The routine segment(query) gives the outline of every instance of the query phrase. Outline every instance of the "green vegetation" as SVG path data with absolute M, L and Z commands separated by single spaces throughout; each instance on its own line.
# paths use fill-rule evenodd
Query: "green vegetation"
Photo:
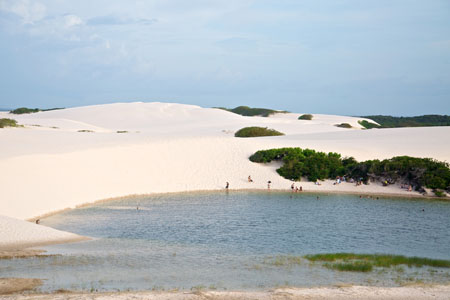
M 336 126 L 342 128 L 352 128 L 352 126 L 348 123 L 343 123 L 335 125 Z
M 273 129 L 270 129 L 262 127 L 246 127 L 239 130 L 235 133 L 235 137 L 251 137 L 272 136 L 277 136 L 284 135 L 284 134 Z
M 304 114 L 298 117 L 300 118 L 297 119 L 302 120 L 311 120 L 313 119 L 313 115 L 309 114 Z
M 2 118 L 1 120 L 0 118 L 0 128 L 9 127 L 17 127 L 20 125 L 18 125 L 16 120 L 6 118 Z
M 89 133 L 95 132 L 91 130 L 78 130 L 78 132 Z
M 369 122 L 366 120 L 362 120 L 357 122 L 366 129 L 379 128 L 380 128 L 380 126 L 374 123 Z
M 32 109 L 30 108 L 22 107 L 11 111 L 10 113 L 13 114 L 25 114 L 34 113 L 42 111 L 47 111 L 63 109 L 64 108 L 58 108 L 42 109 L 36 108 Z
M 328 264 L 324 264 L 325 267 L 336 270 L 341 271 L 363 272 L 369 272 L 373 270 L 373 265 L 369 263 L 357 261 L 355 262 L 340 263 Z
M 326 266 L 335 269 L 341 269 L 346 272 L 349 269 L 355 268 L 355 271 L 361 271 L 365 272 L 370 271 L 372 267 L 389 267 L 401 265 L 406 265 L 410 267 L 419 267 L 426 266 L 444 268 L 450 268 L 450 261 L 446 260 L 433 259 L 417 257 L 409 257 L 398 255 L 376 254 L 366 254 L 344 253 L 328 253 L 326 254 L 321 254 L 309 255 L 303 256 L 307 259 L 314 262 L 316 261 L 329 262 L 337 262 L 337 264 L 326 264 Z M 364 266 L 365 264 L 370 266 Z M 370 270 L 365 269 L 370 268 Z M 346 266 L 351 265 L 353 266 Z
M 260 108 L 253 108 L 246 106 L 238 106 L 238 107 L 231 109 L 226 108 L 222 107 L 218 107 L 218 108 L 244 116 L 258 116 L 267 117 L 272 114 L 279 113 L 287 113 L 287 111 L 279 111 L 270 109 Z
M 411 127 L 437 126 L 450 126 L 450 115 L 426 115 L 410 117 L 399 117 L 376 115 L 372 116 L 363 116 L 363 118 L 367 118 L 372 120 L 376 122 L 381 125 L 380 128 Z M 368 128 L 362 124 L 361 125 Z
M 333 179 L 339 176 L 343 176 L 368 183 L 369 179 L 385 182 L 392 184 L 398 182 L 414 186 L 416 190 L 420 190 L 424 187 L 435 189 L 449 190 L 450 184 L 450 170 L 448 162 L 441 162 L 428 158 L 418 158 L 406 156 L 400 156 L 389 159 L 381 160 L 370 160 L 362 162 L 358 162 L 352 157 L 342 159 L 340 154 L 331 152 L 330 153 L 318 152 L 314 150 L 297 148 L 280 148 L 258 151 L 249 157 L 252 162 L 267 163 L 273 160 L 281 160 L 284 164 L 277 170 L 278 174 L 287 179 L 295 180 L 299 180 L 303 177 L 307 177 L 310 181 L 329 179 Z
M 122 130 L 118 130 L 120 131 L 116 131 L 116 133 L 128 133 L 128 131 Z
M 271 257 L 271 256 L 264 259 L 263 263 L 267 265 L 275 266 L 279 267 L 283 266 L 287 267 L 291 267 L 294 265 L 300 265 L 301 263 L 301 257 L 288 255 L 277 255 L 279 256 Z

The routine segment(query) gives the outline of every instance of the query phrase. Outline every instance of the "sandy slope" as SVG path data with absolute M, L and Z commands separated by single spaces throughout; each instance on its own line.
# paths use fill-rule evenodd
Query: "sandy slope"
M 266 188 L 266 181 L 271 180 L 273 189 L 289 189 L 291 182 L 282 178 L 275 173 L 276 165 L 267 166 L 251 163 L 247 157 L 259 149 L 292 146 L 338 152 L 346 156 L 353 156 L 358 159 L 386 158 L 398 155 L 407 155 L 433 158 L 450 161 L 450 127 L 411 128 L 375 130 L 361 130 L 357 122 L 360 118 L 340 116 L 315 115 L 312 121 L 296 120 L 300 114 L 278 114 L 269 118 L 255 117 L 244 117 L 218 109 L 201 108 L 197 106 L 165 103 L 117 103 L 60 110 L 23 115 L 12 115 L 2 112 L 0 117 L 12 117 L 26 127 L 0 129 L 0 214 L 23 219 L 101 199 L 128 195 L 199 190 L 221 190 L 228 180 L 232 189 Z M 328 182 L 319 187 L 307 182 L 297 183 L 307 190 L 358 192 L 363 193 L 409 193 L 394 187 L 387 188 L 375 185 L 358 187 L 348 184 L 335 186 Z M 244 139 L 234 138 L 233 133 L 244 126 L 264 126 L 284 132 L 287 136 Z M 11 240 L 11 233 L 0 227 L 0 240 Z M 352 124 L 356 128 L 346 129 L 333 126 L 343 122 Z M 247 183 L 248 174 L 252 176 L 254 183 Z M 77 132 L 80 130 L 90 130 L 95 132 Z

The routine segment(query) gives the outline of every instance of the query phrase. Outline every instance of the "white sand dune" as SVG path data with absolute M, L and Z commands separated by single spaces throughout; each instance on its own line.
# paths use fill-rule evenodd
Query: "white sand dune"
M 267 180 L 272 180 L 272 189 L 289 189 L 291 182 L 279 176 L 275 171 L 276 165 L 267 166 L 250 162 L 247 158 L 257 150 L 279 147 L 298 147 L 337 152 L 345 156 L 353 156 L 359 160 L 391 157 L 397 155 L 408 155 L 450 161 L 450 127 L 404 128 L 400 129 L 360 130 L 358 118 L 342 116 L 315 115 L 312 121 L 296 120 L 301 113 L 277 114 L 268 118 L 258 117 L 244 117 L 226 111 L 189 105 L 165 103 L 116 103 L 59 110 L 23 115 L 11 115 L 2 111 L 0 118 L 12 117 L 26 128 L 0 128 L 0 215 L 24 219 L 98 200 L 134 194 L 144 194 L 201 190 L 222 190 L 227 180 L 231 189 L 265 189 Z M 318 187 L 306 182 L 300 182 L 305 191 L 339 191 L 343 192 L 411 194 L 393 186 L 385 187 L 374 185 L 356 187 L 350 184 L 332 185 L 329 181 Z M 284 132 L 286 136 L 242 139 L 234 137 L 234 131 L 246 126 L 264 126 Z M 12 233 L 0 226 L 0 240 L 13 240 Z M 356 128 L 348 129 L 335 127 L 341 123 L 349 123 Z M 246 179 L 250 174 L 255 182 L 249 184 Z M 77 132 L 88 129 L 94 132 Z

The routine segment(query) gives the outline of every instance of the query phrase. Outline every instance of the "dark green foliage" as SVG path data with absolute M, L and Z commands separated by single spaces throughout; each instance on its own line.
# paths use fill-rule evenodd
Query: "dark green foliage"
M 277 136 L 284 135 L 284 134 L 273 129 L 270 129 L 262 127 L 246 127 L 239 130 L 235 133 L 235 137 L 251 137 L 272 136 Z
M 258 151 L 248 158 L 253 162 L 266 163 L 275 160 L 282 160 L 284 164 L 276 171 L 283 177 L 287 179 L 298 180 L 302 177 L 306 177 L 311 181 L 327 179 L 333 179 L 337 176 L 344 176 L 367 183 L 370 178 L 381 181 L 387 181 L 390 183 L 401 182 L 399 183 L 410 184 L 418 190 L 423 186 L 434 189 L 439 189 L 446 190 L 450 185 L 450 171 L 449 164 L 445 162 L 441 162 L 428 158 L 418 158 L 406 156 L 400 156 L 389 159 L 381 160 L 370 160 L 362 162 L 358 162 L 352 157 L 342 159 L 340 154 L 318 152 L 309 149 L 291 148 L 281 148 Z
M 366 263 L 371 264 L 377 267 L 388 267 L 400 265 L 405 265 L 417 267 L 427 266 L 436 267 L 446 268 L 450 268 L 450 261 L 446 260 L 432 259 L 417 257 L 408 257 L 399 255 L 377 254 L 366 254 L 344 253 L 328 253 L 324 254 L 306 255 L 305 258 L 311 261 L 336 262 L 334 261 L 357 263 L 355 262 Z
M 435 190 L 433 191 L 436 196 L 439 197 L 444 197 L 445 195 L 444 191 L 440 190 Z
M 342 128 L 352 128 L 352 126 L 348 123 L 343 123 L 335 125 L 336 126 Z
M 450 116 L 446 115 L 428 115 L 409 117 L 397 117 L 389 116 L 376 115 L 372 116 L 363 116 L 376 122 L 381 125 L 381 128 L 411 127 L 436 126 L 450 126 Z
M 1 118 L 3 119 L 0 119 L 0 128 L 9 127 L 17 127 L 18 125 L 17 126 L 17 121 L 12 119 L 5 118 Z
M 260 108 L 253 108 L 246 106 L 238 106 L 238 107 L 231 109 L 226 108 L 222 107 L 217 107 L 218 109 L 222 109 L 231 112 L 244 116 L 258 116 L 267 117 L 272 114 L 279 113 L 287 113 L 287 111 L 279 111 L 270 109 Z
M 18 108 L 10 112 L 12 114 L 25 114 L 38 112 L 41 111 L 37 108 L 33 109 L 22 107 L 20 108 Z
M 357 122 L 362 126 L 367 129 L 378 128 L 380 128 L 380 126 L 376 124 L 369 122 L 366 120 L 362 120 Z
M 309 114 L 304 114 L 298 117 L 300 118 L 297 119 L 302 120 L 311 120 L 313 119 L 313 115 Z
M 49 111 L 62 109 L 64 108 L 59 108 L 41 109 L 37 108 L 33 109 L 22 107 L 23 108 L 18 108 L 9 112 L 12 114 L 25 114 L 34 113 L 42 111 Z

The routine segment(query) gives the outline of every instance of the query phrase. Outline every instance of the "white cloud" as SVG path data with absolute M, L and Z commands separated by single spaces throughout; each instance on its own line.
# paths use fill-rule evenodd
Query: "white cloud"
M 81 18 L 75 15 L 67 15 L 65 16 L 64 17 L 65 23 L 65 27 L 70 27 L 80 25 L 84 24 Z
M 25 0 L 5 0 L 0 2 L 0 10 L 7 12 L 12 13 L 20 17 L 24 24 L 32 24 L 43 19 L 46 15 L 46 6 L 41 3 L 35 1 Z

